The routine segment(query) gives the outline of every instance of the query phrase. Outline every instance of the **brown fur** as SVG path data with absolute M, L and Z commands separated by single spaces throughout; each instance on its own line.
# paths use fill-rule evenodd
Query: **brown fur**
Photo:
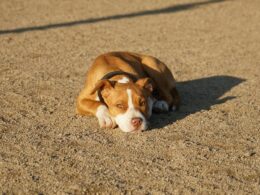
M 153 88 L 156 93 L 155 95 L 157 99 L 164 100 L 171 106 L 174 105 L 177 107 L 179 106 L 180 100 L 178 93 L 176 89 L 174 77 L 170 71 L 164 63 L 154 57 L 150 56 L 127 52 L 111 52 L 99 56 L 95 59 L 92 65 L 89 69 L 87 73 L 87 77 L 84 88 L 78 97 L 77 102 L 77 112 L 82 115 L 95 115 L 97 109 L 102 103 L 95 100 L 97 96 L 95 92 L 98 88 L 103 88 L 106 90 L 102 90 L 102 95 L 106 96 L 106 93 L 109 94 L 109 88 L 114 87 L 111 82 L 103 81 L 99 81 L 103 76 L 109 72 L 117 71 L 121 70 L 132 74 L 139 78 L 150 77 Z M 110 100 L 106 104 L 113 104 L 111 101 L 115 100 L 125 102 L 122 104 L 127 104 L 124 99 L 126 94 L 120 94 L 120 88 L 124 86 L 130 86 L 136 93 L 141 91 L 132 84 L 116 84 L 118 89 L 118 93 L 114 92 L 115 93 L 110 94 Z M 136 84 L 143 85 L 147 85 L 146 88 L 151 91 L 151 84 L 149 84 L 147 78 L 136 82 Z M 111 114 L 119 113 L 124 110 L 115 110 L 115 107 L 110 109 Z M 118 80 L 124 76 L 118 75 L 109 80 Z M 138 105 L 140 100 L 135 100 L 135 105 Z M 146 111 L 144 110 L 141 112 L 146 113 Z

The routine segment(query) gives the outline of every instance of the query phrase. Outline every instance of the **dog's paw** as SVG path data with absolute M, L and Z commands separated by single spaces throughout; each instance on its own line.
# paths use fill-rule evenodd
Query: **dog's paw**
M 153 110 L 156 112 L 167 112 L 169 109 L 169 107 L 166 101 L 161 100 L 159 101 L 155 101 L 153 105 Z
M 110 115 L 107 107 L 103 105 L 100 105 L 97 110 L 96 115 L 97 119 L 98 117 L 99 124 L 101 128 L 114 128 L 116 125 L 115 121 L 114 121 Z

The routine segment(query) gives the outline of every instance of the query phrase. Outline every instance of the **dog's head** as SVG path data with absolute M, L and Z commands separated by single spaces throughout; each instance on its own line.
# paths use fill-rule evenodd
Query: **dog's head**
M 132 81 L 126 82 L 119 82 L 107 80 L 100 80 L 96 85 L 92 92 L 93 93 L 100 90 L 103 100 L 107 106 L 111 116 L 112 116 L 116 123 L 122 131 L 127 132 L 147 130 L 148 126 L 148 120 L 152 113 L 152 109 L 153 101 L 151 97 L 151 93 L 153 88 L 150 78 L 142 78 L 133 83 Z

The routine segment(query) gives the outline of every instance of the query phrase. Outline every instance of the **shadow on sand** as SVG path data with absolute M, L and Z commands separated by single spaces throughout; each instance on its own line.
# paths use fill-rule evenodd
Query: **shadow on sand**
M 182 103 L 181 102 L 180 110 L 176 112 L 172 112 L 163 114 L 156 114 L 152 116 L 151 121 L 151 130 L 157 128 L 161 128 L 176 121 L 176 120 L 180 120 L 191 114 L 198 112 L 202 110 L 210 110 L 211 106 L 224 103 L 237 97 L 231 96 L 221 98 L 223 95 L 237 85 L 245 81 L 245 79 L 238 78 L 230 76 L 214 76 L 188 81 L 180 82 L 176 85 L 180 94 Z
M 100 22 L 112 20 L 131 18 L 150 15 L 163 14 L 175 13 L 176 12 L 183 11 L 200 7 L 209 4 L 223 2 L 228 0 L 210 0 L 206 1 L 183 4 L 179 5 L 171 6 L 164 8 L 157 9 L 151 10 L 147 10 L 139 12 L 128 13 L 102 17 L 85 19 L 76 21 L 67 22 L 59 23 L 44 25 L 17 28 L 13 29 L 8 29 L 0 30 L 0 35 L 14 33 L 20 33 L 32 31 L 46 30 L 50 29 L 59 28 L 69 27 L 78 25 L 82 25 Z

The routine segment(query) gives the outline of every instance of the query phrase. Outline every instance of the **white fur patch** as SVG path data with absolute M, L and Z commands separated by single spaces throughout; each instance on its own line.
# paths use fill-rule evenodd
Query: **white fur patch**
M 98 95 L 97 94 L 95 100 L 98 101 L 100 101 L 100 99 Z
M 134 109 L 134 107 L 132 99 L 132 91 L 129 89 L 127 89 L 128 101 L 128 109 Z
M 97 109 L 96 116 L 98 119 L 100 127 L 105 128 L 105 127 L 112 128 L 114 123 L 113 124 L 113 120 L 110 116 L 108 109 L 105 105 L 100 105 Z
M 115 120 L 121 130 L 125 132 L 130 132 L 136 130 L 146 130 L 148 126 L 147 122 L 145 118 L 140 111 L 136 110 L 133 103 L 132 96 L 132 91 L 129 89 L 127 89 L 128 101 L 128 107 L 127 111 L 123 114 L 120 114 L 115 117 Z M 142 123 L 140 127 L 137 129 L 134 128 L 131 122 L 133 118 L 135 118 L 136 117 L 140 118 L 142 119 Z
M 159 101 L 155 101 L 153 105 L 153 109 L 157 110 L 158 112 L 158 110 L 164 112 L 168 111 L 169 109 L 169 107 L 166 101 L 161 100 Z
M 121 83 L 128 83 L 129 82 L 129 78 L 125 77 L 124 77 L 116 82 Z

